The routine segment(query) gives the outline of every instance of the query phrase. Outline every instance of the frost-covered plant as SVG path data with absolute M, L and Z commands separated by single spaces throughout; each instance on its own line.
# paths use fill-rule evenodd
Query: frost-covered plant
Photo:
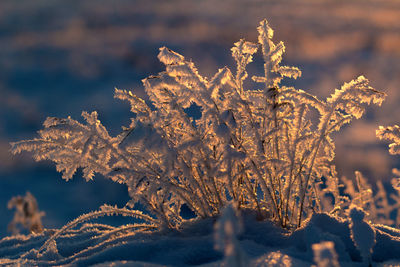
M 335 206 L 343 200 L 339 199 L 338 181 L 330 165 L 334 157 L 334 146 L 330 134 L 356 118 L 360 118 L 364 111 L 364 104 L 381 104 L 386 95 L 369 86 L 367 79 L 362 76 L 345 84 L 327 99 L 322 100 L 301 90 L 280 85 L 284 77 L 297 78 L 302 74 L 298 68 L 280 65 L 285 48 L 282 42 L 276 44 L 272 41 L 273 31 L 267 21 L 263 19 L 258 28 L 258 44 L 242 40 L 236 42 L 231 50 L 237 66 L 233 72 L 227 67 L 222 68 L 210 79 L 201 76 L 192 62 L 165 47 L 161 48 L 158 57 L 167 70 L 143 80 L 149 103 L 128 91 L 115 89 L 115 97 L 129 102 L 134 114 L 130 124 L 117 137 L 112 137 L 98 119 L 96 112 L 83 112 L 84 124 L 72 119 L 48 118 L 44 123 L 44 129 L 39 132 L 39 138 L 13 143 L 11 152 L 32 151 L 36 160 L 48 159 L 55 162 L 64 179 L 71 179 L 78 168 L 83 168 L 83 176 L 88 180 L 92 179 L 95 173 L 99 173 L 117 182 L 126 184 L 132 200 L 128 203 L 132 206 L 139 201 L 166 227 L 177 228 L 183 220 L 180 214 L 181 205 L 185 204 L 199 217 L 209 217 L 220 213 L 225 204 L 232 200 L 241 208 L 256 209 L 260 218 L 270 217 L 284 227 L 298 227 L 311 213 L 326 210 L 320 199 L 323 190 L 318 186 L 322 177 L 327 177 L 328 187 L 323 193 L 330 191 L 334 197 Z M 261 85 L 252 84 L 245 88 L 245 81 L 248 76 L 246 68 L 259 48 L 264 60 L 264 76 L 252 76 L 253 81 Z M 201 111 L 201 117 L 196 119 L 191 118 L 185 110 L 192 105 L 197 105 Z M 310 109 L 315 109 L 319 115 L 317 121 L 311 120 Z
M 44 212 L 39 210 L 36 198 L 28 191 L 25 196 L 16 196 L 12 198 L 8 203 L 8 209 L 15 209 L 13 220 L 8 224 L 8 230 L 17 235 L 20 231 L 19 225 L 28 230 L 30 233 L 40 233 L 43 231 L 43 227 L 41 219 L 45 214 Z
M 376 134 L 379 139 L 390 140 L 392 143 L 389 144 L 389 153 L 393 155 L 400 155 L 400 128 L 397 124 L 393 126 L 386 127 L 380 126 L 378 130 L 376 130 Z M 392 186 L 396 190 L 397 194 L 391 194 L 390 196 L 394 201 L 391 211 L 396 210 L 397 211 L 396 222 L 396 226 L 399 227 L 400 225 L 400 171 L 395 168 L 391 171 L 395 177 L 391 181 Z
M 355 174 L 355 181 L 344 177 L 341 178 L 343 190 L 344 194 L 340 196 L 343 200 L 340 206 L 341 209 L 337 210 L 339 215 L 346 215 L 346 210 L 352 205 L 363 209 L 366 213 L 365 219 L 377 224 L 383 224 L 391 226 L 399 226 L 400 220 L 399 213 L 396 219 L 393 219 L 392 213 L 400 208 L 400 199 L 398 194 L 392 194 L 388 195 L 382 181 L 376 181 L 376 190 L 372 190 L 372 187 L 367 180 L 360 172 L 356 171 Z
M 44 253 L 48 253 L 48 251 L 54 251 L 54 247 L 57 251 L 56 239 L 63 234 L 68 230 L 71 229 L 84 222 L 105 216 L 119 215 L 132 217 L 138 219 L 142 220 L 146 223 L 142 224 L 137 223 L 118 228 L 110 234 L 116 234 L 119 230 L 120 232 L 129 230 L 134 233 L 142 231 L 151 231 L 160 228 L 160 226 L 156 220 L 140 211 L 127 209 L 128 208 L 119 208 L 107 205 L 102 205 L 98 211 L 93 211 L 89 213 L 82 215 L 65 225 L 59 229 L 47 239 L 45 243 L 36 251 L 35 250 L 36 257 L 40 258 Z
M 392 142 L 389 146 L 389 150 L 390 154 L 395 155 L 396 155 L 400 154 L 400 127 L 397 125 L 393 125 L 395 126 L 391 126 L 385 127 L 381 126 L 380 125 L 378 130 L 376 130 L 376 134 L 379 139 L 384 139 L 389 140 Z

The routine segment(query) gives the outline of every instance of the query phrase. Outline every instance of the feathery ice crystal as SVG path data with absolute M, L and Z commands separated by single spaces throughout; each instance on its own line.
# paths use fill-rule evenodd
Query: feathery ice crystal
M 285 47 L 282 41 L 276 44 L 272 41 L 273 31 L 267 21 L 263 19 L 258 28 L 258 44 L 240 39 L 231 50 L 237 65 L 234 71 L 226 67 L 222 68 L 210 79 L 201 76 L 192 62 L 187 60 L 181 55 L 165 47 L 161 48 L 158 57 L 167 70 L 143 80 L 150 104 L 129 91 L 115 89 L 115 97 L 129 102 L 134 114 L 130 124 L 117 137 L 112 137 L 98 119 L 96 112 L 83 112 L 84 124 L 72 119 L 48 118 L 36 139 L 12 143 L 12 152 L 32 151 L 36 160 L 52 160 L 66 180 L 71 179 L 78 168 L 82 168 L 84 179 L 91 180 L 96 172 L 116 182 L 126 184 L 131 198 L 131 207 L 139 200 L 156 219 L 157 224 L 172 228 L 179 227 L 183 220 L 180 215 L 181 205 L 186 205 L 199 217 L 210 217 L 220 213 L 227 202 L 234 201 L 239 208 L 247 208 L 256 210 L 260 218 L 270 217 L 283 227 L 290 228 L 297 227 L 314 212 L 338 210 L 344 205 L 344 199 L 339 194 L 339 182 L 334 168 L 331 163 L 334 158 L 334 145 L 330 135 L 355 118 L 360 118 L 364 111 L 364 105 L 372 103 L 380 105 L 386 95 L 370 87 L 367 79 L 361 76 L 345 84 L 327 99 L 322 100 L 301 90 L 280 85 L 282 79 L 286 77 L 297 79 L 302 73 L 297 67 L 280 66 Z M 244 88 L 244 82 L 248 76 L 246 69 L 256 51 L 260 49 L 264 60 L 264 73 L 263 77 L 253 76 L 252 88 Z M 194 104 L 201 108 L 201 118 L 193 120 L 184 110 Z M 314 109 L 320 114 L 316 122 L 310 119 L 310 109 Z M 333 196 L 333 201 L 323 201 L 326 194 Z M 322 177 L 326 178 L 326 186 L 321 189 Z

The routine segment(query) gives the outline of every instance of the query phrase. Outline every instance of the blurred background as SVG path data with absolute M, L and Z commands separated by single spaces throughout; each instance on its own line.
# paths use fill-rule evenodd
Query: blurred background
M 50 162 L 34 163 L 29 154 L 13 156 L 9 153 L 10 142 L 34 138 L 46 116 L 61 117 L 70 116 L 81 121 L 80 112 L 98 110 L 101 121 L 114 136 L 119 132 L 121 125 L 129 125 L 129 105 L 113 99 L 114 88 L 129 89 L 144 97 L 141 79 L 164 70 L 157 59 L 158 48 L 165 45 L 195 62 L 201 74 L 210 76 L 223 66 L 235 67 L 229 51 L 232 45 L 241 38 L 256 42 L 258 22 L 266 17 L 275 31 L 274 41 L 283 41 L 287 48 L 283 64 L 298 66 L 303 72 L 303 76 L 295 82 L 288 80 L 283 82 L 325 98 L 346 82 L 362 74 L 370 80 L 372 86 L 387 93 L 388 97 L 383 107 L 370 107 L 365 116 L 344 129 L 336 137 L 336 161 L 339 174 L 354 177 L 354 170 L 360 170 L 372 183 L 377 180 L 390 181 L 392 167 L 399 165 L 400 157 L 390 156 L 385 143 L 378 141 L 374 134 L 379 125 L 400 124 L 400 74 L 400 2 L 396 0 L 171 0 L 85 0 L 54 1 L 50 0 L 0 0 L 0 237 L 7 235 L 6 228 L 14 212 L 7 210 L 7 202 L 13 195 L 24 195 L 28 190 L 37 198 L 40 209 L 47 213 L 42 222 L 48 228 L 59 227 L 83 213 L 96 209 L 103 203 L 123 206 L 129 198 L 125 187 L 99 177 L 87 183 L 77 174 L 73 180 L 65 182 Z M 251 67 L 255 72 L 263 71 L 261 62 L 259 58 Z

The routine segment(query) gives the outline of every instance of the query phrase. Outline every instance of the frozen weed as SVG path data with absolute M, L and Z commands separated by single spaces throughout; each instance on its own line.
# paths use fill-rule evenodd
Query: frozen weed
M 146 102 L 129 91 L 116 89 L 115 97 L 129 102 L 134 114 L 129 125 L 119 135 L 112 137 L 98 119 L 96 112 L 81 114 L 87 123 L 81 123 L 71 118 L 47 118 L 38 138 L 12 143 L 12 152 L 32 151 L 36 160 L 52 160 L 66 180 L 71 179 L 78 168 L 82 168 L 84 179 L 91 180 L 96 172 L 116 182 L 126 184 L 131 198 L 130 207 L 139 201 L 157 218 L 157 224 L 176 229 L 183 220 L 180 214 L 181 207 L 185 204 L 200 218 L 218 215 L 228 202 L 232 201 L 240 208 L 256 209 L 260 218 L 268 217 L 285 228 L 296 228 L 314 212 L 333 211 L 340 209 L 345 200 L 339 193 L 339 181 L 331 163 L 334 158 L 334 144 L 330 135 L 352 120 L 362 117 L 365 104 L 381 104 L 386 95 L 370 87 L 367 79 L 361 76 L 345 84 L 324 101 L 302 90 L 280 85 L 284 77 L 297 79 L 301 74 L 297 67 L 280 66 L 285 47 L 282 42 L 273 43 L 273 30 L 265 19 L 258 27 L 258 44 L 240 39 L 231 50 L 237 69 L 222 68 L 210 79 L 200 75 L 193 62 L 187 60 L 181 55 L 165 47 L 161 48 L 158 57 L 167 69 L 157 75 L 144 79 L 143 83 L 150 102 Z M 252 76 L 253 83 L 245 88 L 245 81 L 248 76 L 246 68 L 259 49 L 264 60 L 264 76 Z M 193 119 L 184 111 L 192 105 L 197 105 L 201 110 L 201 118 Z M 311 110 L 316 110 L 319 119 L 312 120 L 310 114 Z M 355 201 L 364 202 L 364 191 L 360 191 L 360 197 Z M 323 176 L 326 180 L 327 188 L 320 187 Z M 327 193 L 332 196 L 331 201 L 322 201 Z

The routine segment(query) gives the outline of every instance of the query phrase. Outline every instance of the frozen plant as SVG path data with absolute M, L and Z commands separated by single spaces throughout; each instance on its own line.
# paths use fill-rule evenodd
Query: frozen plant
M 161 227 L 157 224 L 158 222 L 148 215 L 144 214 L 140 211 L 127 209 L 128 208 L 119 208 L 108 205 L 102 205 L 98 211 L 93 211 L 89 213 L 82 215 L 65 225 L 61 228 L 56 231 L 45 242 L 35 253 L 37 258 L 39 258 L 48 253 L 54 255 L 58 254 L 57 249 L 57 245 L 55 240 L 67 231 L 77 226 L 78 225 L 90 220 L 105 216 L 122 215 L 120 216 L 131 217 L 144 221 L 142 224 L 138 223 L 127 225 L 120 227 L 113 231 L 108 234 L 112 235 L 116 235 L 120 232 L 124 232 L 129 231 L 133 234 L 141 232 L 150 232 Z
M 389 150 L 390 154 L 395 155 L 400 154 L 400 127 L 397 125 L 393 125 L 395 126 L 391 126 L 385 127 L 381 126 L 380 125 L 378 130 L 376 130 L 376 134 L 379 139 L 384 139 L 389 140 L 392 142 L 389 146 Z
M 334 198 L 338 198 L 338 184 L 331 163 L 334 158 L 334 144 L 330 135 L 352 120 L 362 117 L 365 104 L 382 104 L 385 94 L 370 87 L 367 79 L 362 76 L 345 84 L 324 101 L 304 91 L 280 85 L 283 78 L 297 78 L 302 74 L 297 67 L 280 66 L 285 47 L 282 42 L 273 43 L 273 31 L 266 20 L 262 20 L 258 28 L 258 44 L 239 39 L 231 50 L 237 68 L 233 71 L 226 67 L 222 68 L 210 79 L 200 75 L 193 62 L 187 60 L 181 55 L 165 47 L 160 48 L 159 59 L 165 66 L 167 70 L 142 80 L 149 100 L 140 99 L 130 91 L 115 89 L 115 97 L 129 102 L 133 113 L 130 125 L 113 138 L 98 119 L 96 112 L 81 114 L 87 123 L 81 123 L 71 118 L 47 118 L 38 138 L 12 143 L 12 152 L 32 151 L 35 160 L 52 160 L 66 180 L 71 179 L 78 168 L 82 168 L 84 179 L 91 180 L 97 172 L 116 182 L 126 184 L 131 198 L 130 207 L 140 201 L 163 227 L 178 228 L 183 220 L 180 214 L 181 205 L 186 204 L 199 218 L 210 217 L 219 214 L 227 202 L 234 201 L 239 208 L 256 209 L 259 218 L 269 217 L 285 228 L 297 228 L 314 212 L 329 211 L 320 198 L 322 191 L 319 185 L 322 177 L 333 178 L 329 188 Z M 253 76 L 248 88 L 244 82 L 248 76 L 246 68 L 259 48 L 264 60 L 263 76 Z M 201 109 L 201 118 L 193 119 L 185 110 L 194 105 Z M 316 121 L 311 120 L 310 110 L 316 109 L 319 115 Z M 341 203 L 342 199 L 334 199 L 333 203 Z
M 11 199 L 8 203 L 8 209 L 15 209 L 15 211 L 13 219 L 8 226 L 8 230 L 15 234 L 19 234 L 20 230 L 18 226 L 21 226 L 27 230 L 32 233 L 41 233 L 43 230 L 43 226 L 41 221 L 41 217 L 42 217 L 46 214 L 39 210 L 37 202 L 35 197 L 28 191 L 25 196 L 16 196 Z
M 317 267 L 339 267 L 338 257 L 334 248 L 334 243 L 331 241 L 324 241 L 324 242 L 313 244 L 312 247 L 314 254 L 314 261 L 317 265 Z
M 341 207 L 342 208 L 341 213 L 350 206 L 353 205 L 363 209 L 366 213 L 366 219 L 376 224 L 383 224 L 391 226 L 398 226 L 400 222 L 400 217 L 398 216 L 394 221 L 391 213 L 399 209 L 400 203 L 398 194 L 392 194 L 388 195 L 382 181 L 376 181 L 376 189 L 373 193 L 372 187 L 364 176 L 360 172 L 356 171 L 355 174 L 355 183 L 350 179 L 342 176 L 343 188 L 344 186 L 343 200 Z
M 378 130 L 376 130 L 376 134 L 379 139 L 390 140 L 392 143 L 389 144 L 389 153 L 393 155 L 400 155 L 400 128 L 397 124 L 393 126 L 386 127 L 380 126 Z M 395 168 L 391 171 L 395 177 L 391 181 L 392 186 L 396 190 L 396 194 L 391 194 L 391 198 L 395 201 L 393 205 L 392 210 L 397 210 L 396 222 L 396 226 L 399 227 L 400 225 L 400 198 L 399 194 L 400 190 L 400 171 Z
M 349 215 L 351 220 L 350 227 L 351 237 L 354 243 L 360 252 L 362 258 L 365 263 L 371 264 L 371 255 L 373 247 L 376 241 L 375 237 L 376 235 L 375 231 L 371 225 L 364 219 L 366 214 L 362 209 L 358 207 L 353 205 L 350 209 Z

